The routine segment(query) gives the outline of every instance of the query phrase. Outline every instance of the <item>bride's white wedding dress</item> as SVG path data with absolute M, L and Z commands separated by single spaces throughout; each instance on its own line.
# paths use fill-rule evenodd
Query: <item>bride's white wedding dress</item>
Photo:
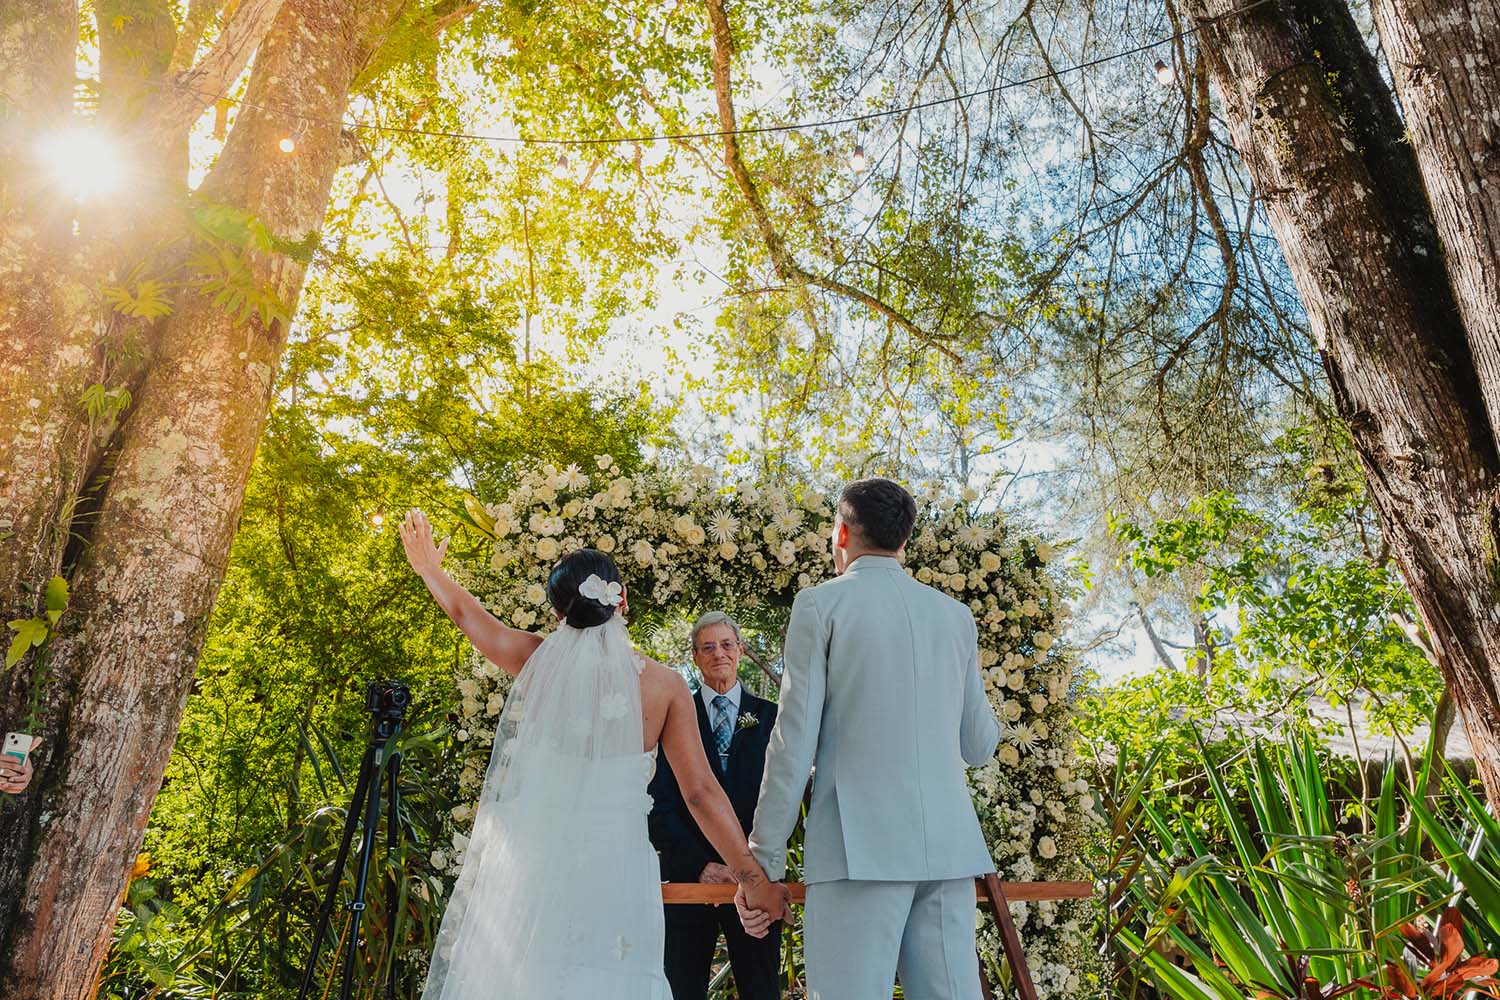
M 517 679 L 497 725 L 494 748 L 462 869 L 441 925 L 422 1000 L 672 1000 L 662 969 L 664 928 L 658 859 L 648 839 L 646 817 L 652 802 L 645 789 L 654 771 L 655 751 L 644 754 L 639 680 L 642 664 L 618 615 L 601 627 L 579 630 L 564 624 L 538 647 Z

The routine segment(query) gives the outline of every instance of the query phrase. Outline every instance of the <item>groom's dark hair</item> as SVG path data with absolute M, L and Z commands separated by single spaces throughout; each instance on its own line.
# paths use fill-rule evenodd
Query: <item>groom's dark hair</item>
M 907 490 L 892 480 L 881 478 L 868 478 L 848 484 L 842 492 L 839 502 L 840 512 L 845 522 L 869 546 L 878 550 L 894 552 L 902 548 L 912 533 L 917 513 L 915 501 Z
M 591 575 L 596 575 L 606 582 L 624 583 L 614 561 L 604 552 L 591 548 L 582 548 L 564 557 L 553 569 L 548 580 L 547 599 L 571 627 L 582 629 L 603 625 L 616 614 L 616 607 L 580 595 L 579 590 Z

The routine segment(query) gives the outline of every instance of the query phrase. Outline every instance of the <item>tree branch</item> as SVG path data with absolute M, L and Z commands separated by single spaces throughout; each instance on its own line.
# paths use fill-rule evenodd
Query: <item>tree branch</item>
M 242 71 L 266 34 L 282 5 L 282 0 L 242 0 L 229 18 L 213 47 L 195 66 L 176 75 L 175 86 L 165 89 L 158 114 L 159 123 L 169 132 L 187 127 L 211 104 L 225 93 Z M 173 57 L 174 64 L 181 53 L 183 42 L 181 38 Z
M 707 5 L 712 31 L 712 70 L 720 124 L 723 134 L 725 163 L 749 207 L 778 277 L 783 281 L 795 281 L 845 297 L 862 305 L 893 323 L 917 339 L 942 353 L 956 364 L 962 365 L 963 359 L 936 336 L 889 304 L 865 291 L 832 278 L 806 270 L 798 264 L 770 217 L 758 187 L 743 160 L 735 133 L 736 121 L 730 86 L 730 61 L 732 50 L 732 37 L 722 0 L 708 0 Z

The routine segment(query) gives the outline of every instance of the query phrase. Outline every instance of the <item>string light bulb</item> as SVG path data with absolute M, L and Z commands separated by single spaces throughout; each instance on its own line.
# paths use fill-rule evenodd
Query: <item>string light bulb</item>
M 1158 81 L 1162 86 L 1170 86 L 1175 82 L 1176 78 L 1175 70 L 1163 60 L 1158 59 L 1155 64 L 1155 74 Z
M 849 163 L 851 168 L 854 173 L 859 174 L 865 172 L 868 166 L 867 158 L 862 144 L 856 144 L 854 151 L 850 158 Z
M 370 522 L 377 531 L 382 528 L 384 519 L 383 511 L 377 509 L 370 517 Z
M 296 140 L 291 136 L 284 136 L 279 140 L 278 145 L 279 150 L 285 154 L 291 154 L 295 152 L 296 148 Z

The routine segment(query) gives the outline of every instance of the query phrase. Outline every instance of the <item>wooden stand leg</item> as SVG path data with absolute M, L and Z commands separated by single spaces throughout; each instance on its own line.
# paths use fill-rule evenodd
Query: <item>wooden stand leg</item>
M 1008 902 L 997 874 L 991 873 L 983 877 L 984 892 L 994 911 L 996 923 L 1000 932 L 1003 948 L 1014 979 L 1019 1000 L 1037 1000 L 1037 995 L 1016 926 L 1008 908 Z

